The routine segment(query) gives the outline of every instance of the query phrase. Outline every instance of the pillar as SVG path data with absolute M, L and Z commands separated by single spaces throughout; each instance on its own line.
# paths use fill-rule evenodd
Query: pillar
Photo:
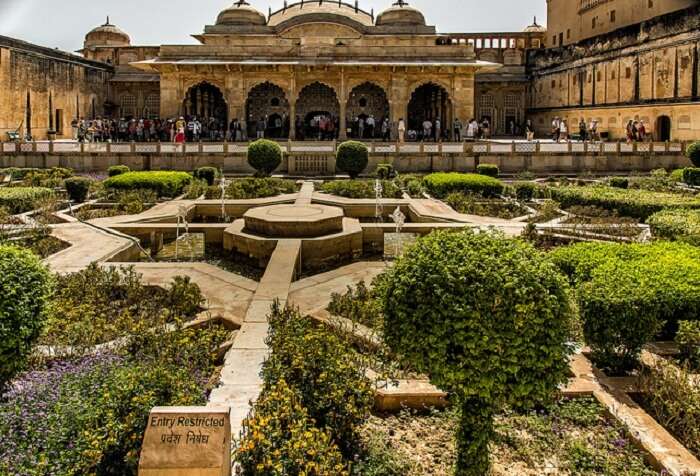
M 347 120 L 346 116 L 347 106 L 347 101 L 344 99 L 340 101 L 340 108 L 339 129 L 340 127 L 339 134 L 339 140 L 347 140 Z
M 296 99 L 290 96 L 289 105 L 289 125 L 290 123 L 289 130 L 289 140 L 296 140 Z

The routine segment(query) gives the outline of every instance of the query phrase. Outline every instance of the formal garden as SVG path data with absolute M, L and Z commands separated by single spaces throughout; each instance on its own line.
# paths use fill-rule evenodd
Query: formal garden
M 220 394 L 242 370 L 235 353 L 252 322 L 265 327 L 259 343 L 266 357 L 251 367 L 259 389 L 250 402 L 223 398 L 248 416 L 233 423 L 233 470 L 245 475 L 359 475 L 368 476 L 459 475 L 700 475 L 700 167 L 700 145 L 687 149 L 694 167 L 622 176 L 503 176 L 496 166 L 483 162 L 471 173 L 399 174 L 389 162 L 367 173 L 368 151 L 360 142 L 340 145 L 336 165 L 343 175 L 311 179 L 274 175 L 284 157 L 277 143 L 262 140 L 250 146 L 249 161 L 256 174 L 227 177 L 213 166 L 191 172 L 134 170 L 115 165 L 101 174 L 77 174 L 65 169 L 0 169 L 0 475 L 136 475 L 144 433 L 152 407 L 221 405 Z

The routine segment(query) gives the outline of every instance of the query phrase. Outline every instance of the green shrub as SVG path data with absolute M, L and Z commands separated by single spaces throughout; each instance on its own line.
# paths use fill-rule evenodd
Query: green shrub
M 87 199 L 92 181 L 88 178 L 84 177 L 75 177 L 65 180 L 65 186 L 69 199 L 77 203 L 83 203 Z
M 209 186 L 214 185 L 215 180 L 219 173 L 218 169 L 211 167 L 201 167 L 196 169 L 194 173 L 194 178 L 201 180 L 205 180 Z
M 396 174 L 393 165 L 381 163 L 377 165 L 376 176 L 381 180 L 389 180 L 394 178 Z
M 700 186 L 700 168 L 689 168 L 691 167 L 683 169 L 683 180 L 687 185 L 696 186 Z
M 651 216 L 646 222 L 650 225 L 653 233 L 656 237 L 676 241 L 682 241 L 696 246 L 700 246 L 700 210 L 671 209 L 659 212 Z
M 295 475 L 342 476 L 348 475 L 342 455 L 326 430 L 314 427 L 314 422 L 302 404 L 298 394 L 282 379 L 265 389 L 257 401 L 251 414 L 243 423 L 242 438 L 236 450 L 235 459 L 240 464 L 244 474 L 264 476 Z
M 337 335 L 322 327 L 318 327 L 310 318 L 300 315 L 298 311 L 287 309 L 282 310 L 275 306 L 269 318 L 270 330 L 266 341 L 271 351 L 269 359 L 264 363 L 262 373 L 266 388 L 270 388 L 283 379 L 299 395 L 301 403 L 318 427 L 327 429 L 333 440 L 346 456 L 352 456 L 356 442 L 358 427 L 368 418 L 374 399 L 372 383 L 366 377 L 367 363 Z
M 241 179 L 237 179 L 231 182 L 226 189 L 226 198 L 231 199 L 248 199 L 263 198 L 277 196 L 281 194 L 289 194 L 297 192 L 296 182 L 290 180 L 271 178 L 245 178 Z M 212 198 L 215 191 L 211 189 L 207 194 L 208 199 Z M 220 198 L 220 192 L 216 194 L 216 198 Z
M 700 320 L 694 321 L 683 321 L 679 322 L 679 330 L 675 338 L 675 342 L 679 345 L 681 359 L 690 366 L 693 370 L 700 370 Z
M 424 179 L 424 185 L 429 193 L 438 198 L 444 198 L 449 194 L 453 192 L 459 192 L 476 194 L 486 197 L 492 197 L 500 195 L 504 189 L 502 182 L 495 178 L 476 174 L 448 173 L 436 173 L 428 175 Z
M 324 183 L 321 187 L 321 191 L 329 194 L 347 198 L 360 199 L 374 199 L 376 196 L 375 185 L 375 181 L 367 180 L 355 180 L 351 181 L 345 180 L 338 180 Z M 383 198 L 401 198 L 403 194 L 400 188 L 392 181 L 385 181 L 381 181 Z
M 683 177 L 685 169 L 674 169 L 669 175 L 670 180 L 674 183 L 679 183 L 684 181 Z
M 332 293 L 331 297 L 331 301 L 326 310 L 333 315 L 348 319 L 355 323 L 361 324 L 371 328 L 381 328 L 381 314 L 378 303 L 373 294 L 365 284 L 363 280 L 354 287 L 348 286 L 346 294 Z
M 455 395 L 462 408 L 462 414 L 457 435 L 458 458 L 457 475 L 485 475 L 489 465 L 488 443 L 493 437 L 493 415 L 505 404 L 521 410 L 548 402 L 560 384 L 567 380 L 568 358 L 572 351 L 568 344 L 573 328 L 573 312 L 566 280 L 542 254 L 523 242 L 505 239 L 502 235 L 469 231 L 453 233 L 438 231 L 416 242 L 385 274 L 377 286 L 384 314 L 386 343 L 401 357 L 413 364 L 418 372 L 429 374 L 432 384 Z
M 53 191 L 47 188 L 35 187 L 4 187 L 0 189 L 0 207 L 7 209 L 10 214 L 18 214 L 30 211 L 35 208 L 35 204 L 39 201 L 53 196 Z
M 611 177 L 609 180 L 609 185 L 612 187 L 622 189 L 628 189 L 629 187 L 629 181 L 627 178 L 621 177 Z
M 477 167 L 477 174 L 497 178 L 500 173 L 499 167 L 494 164 L 479 164 Z
M 697 142 L 692 143 L 687 147 L 686 151 L 686 155 L 691 161 L 695 167 L 700 167 L 700 141 L 695 141 Z
M 273 141 L 263 139 L 259 139 L 249 145 L 247 155 L 249 165 L 255 169 L 261 176 L 269 176 L 279 167 L 282 161 L 283 153 L 279 144 Z
M 563 187 L 549 187 L 553 199 L 557 201 L 565 208 L 576 206 L 594 206 L 612 211 L 616 211 L 622 216 L 627 216 L 643 220 L 665 208 L 687 208 L 700 209 L 700 198 L 694 196 L 651 191 L 639 189 L 626 190 L 605 186 L 563 186 Z
M 538 193 L 538 185 L 532 182 L 517 182 L 513 184 L 515 191 L 516 198 L 521 201 L 530 201 L 535 198 Z
M 210 187 L 205 180 L 195 178 L 185 189 L 185 198 L 187 199 L 194 200 L 206 195 Z M 215 186 L 211 188 L 216 188 Z
M 131 171 L 129 167 L 125 165 L 115 165 L 117 166 L 112 166 L 108 168 L 108 175 L 109 177 L 113 177 L 119 175 L 130 172 Z
M 192 181 L 193 177 L 189 174 L 185 172 L 157 171 L 151 171 L 147 172 L 128 172 L 110 178 L 105 181 L 104 185 L 108 190 L 117 191 L 151 190 L 158 194 L 158 196 L 172 198 L 181 194 L 186 186 Z
M 0 384 L 1 388 L 15 373 L 23 368 L 35 342 L 43 329 L 45 321 L 44 308 L 51 292 L 52 279 L 49 273 L 34 254 L 29 251 L 7 246 L 0 246 L 0 318 Z
M 338 169 L 350 175 L 351 179 L 357 178 L 365 169 L 369 162 L 369 151 L 367 147 L 364 143 L 355 141 L 347 141 L 340 144 L 337 149 L 336 156 L 336 165 Z

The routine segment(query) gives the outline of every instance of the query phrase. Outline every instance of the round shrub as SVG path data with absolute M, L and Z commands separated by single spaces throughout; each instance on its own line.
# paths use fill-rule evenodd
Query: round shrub
M 531 201 L 535 196 L 537 194 L 538 188 L 537 184 L 530 182 L 516 182 L 513 186 L 515 190 L 515 194 L 517 199 L 523 201 Z
M 113 177 L 119 175 L 130 172 L 131 171 L 129 167 L 125 165 L 115 165 L 117 166 L 112 166 L 108 168 L 108 175 L 109 177 Z
M 683 169 L 683 180 L 687 185 L 696 186 L 700 186 L 700 168 L 689 168 L 691 167 Z
M 271 175 L 281 164 L 283 155 L 281 147 L 275 141 L 261 139 L 254 142 L 249 145 L 247 154 L 248 162 L 260 175 L 267 176 Z
M 29 251 L 7 246 L 0 246 L 0 314 L 0 386 L 4 385 L 16 372 L 22 369 L 35 341 L 39 336 L 44 326 L 44 308 L 51 291 L 51 276 L 36 256 Z
M 369 162 L 369 151 L 367 147 L 364 143 L 355 141 L 346 141 L 338 146 L 336 157 L 336 165 L 338 169 L 348 174 L 353 179 L 357 178 L 365 169 Z
M 498 166 L 494 164 L 481 164 L 477 166 L 477 174 L 497 178 L 499 175 L 500 171 Z
M 77 203 L 83 203 L 87 199 L 92 181 L 85 177 L 73 177 L 65 180 L 65 187 L 69 197 L 69 199 Z
M 196 169 L 193 176 L 197 179 L 206 181 L 208 186 L 213 186 L 215 180 L 218 175 L 218 170 L 213 167 L 201 167 Z
M 629 185 L 629 181 L 627 178 L 621 177 L 612 177 L 609 179 L 609 183 L 611 187 L 623 189 L 628 189 Z
M 424 179 L 424 184 L 428 192 L 436 198 L 444 198 L 452 192 L 458 192 L 475 194 L 487 197 L 493 197 L 498 196 L 504 191 L 504 186 L 502 182 L 495 178 L 476 174 L 450 173 L 436 173 L 428 175 Z
M 696 141 L 689 145 L 686 150 L 686 157 L 689 158 L 695 167 L 700 167 L 700 141 Z
M 376 174 L 377 178 L 381 180 L 388 180 L 393 179 L 396 175 L 393 165 L 389 164 L 379 164 L 377 167 Z
M 456 396 L 463 410 L 457 436 L 458 455 L 457 475 L 485 475 L 489 467 L 488 445 L 493 435 L 493 414 L 505 404 L 520 409 L 526 409 L 549 401 L 559 385 L 567 380 L 568 358 L 572 351 L 567 342 L 571 338 L 573 314 L 567 281 L 542 254 L 523 242 L 506 239 L 501 234 L 468 232 L 452 233 L 440 231 L 418 241 L 377 282 L 384 317 L 386 342 L 397 355 L 413 364 L 418 371 L 429 375 L 432 383 Z

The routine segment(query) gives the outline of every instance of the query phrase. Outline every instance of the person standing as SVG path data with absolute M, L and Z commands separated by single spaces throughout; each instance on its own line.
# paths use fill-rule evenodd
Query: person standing
M 430 139 L 432 135 L 432 122 L 428 119 L 426 119 L 423 123 L 423 141 L 425 141 L 430 140 Z
M 390 141 L 391 137 L 391 127 L 390 122 L 388 117 L 385 117 L 382 123 L 381 129 L 383 141 L 387 142 Z
M 589 132 L 590 140 L 594 142 L 598 140 L 597 124 L 598 126 L 597 120 L 593 119 L 592 119 L 589 126 Z
M 455 118 L 454 121 L 453 128 L 454 140 L 460 143 L 462 139 L 461 135 L 462 127 L 463 127 L 461 122 L 459 118 Z
M 398 132 L 398 139 L 400 143 L 403 143 L 405 140 L 406 126 L 403 118 L 400 118 L 398 124 L 397 128 Z
M 526 138 L 527 141 L 533 141 L 534 139 L 534 130 L 532 122 L 529 118 L 526 122 L 525 126 Z
M 365 120 L 363 117 L 359 117 L 358 122 L 358 133 L 359 139 L 364 139 L 365 131 Z
M 441 142 L 442 140 L 442 125 L 440 119 L 436 119 L 435 124 L 434 130 L 435 134 L 435 142 Z
M 638 133 L 638 137 L 640 142 L 644 142 L 646 139 L 646 128 L 643 120 L 639 122 Z
M 490 123 L 488 119 L 489 118 L 484 118 L 484 119 L 481 126 L 482 130 L 482 135 L 483 139 L 487 140 L 490 139 L 491 131 Z
M 626 127 L 626 133 L 627 143 L 632 143 L 634 140 L 634 122 L 631 120 L 629 120 Z
M 559 139 L 564 141 L 568 140 L 568 126 L 566 120 L 561 120 L 560 122 L 559 135 Z
M 588 133 L 587 126 L 585 121 L 582 117 L 579 124 L 579 129 L 580 141 L 584 143 L 587 139 Z
M 559 117 L 555 117 L 552 122 L 552 140 L 555 142 L 559 142 L 560 138 L 560 134 L 561 124 Z
M 375 125 L 376 125 L 374 116 L 372 115 L 371 114 L 367 120 L 367 129 L 369 140 L 374 139 L 375 129 Z
M 466 137 L 467 141 L 473 141 L 476 139 L 478 131 L 478 126 L 476 120 L 473 118 L 469 120 L 466 131 Z

